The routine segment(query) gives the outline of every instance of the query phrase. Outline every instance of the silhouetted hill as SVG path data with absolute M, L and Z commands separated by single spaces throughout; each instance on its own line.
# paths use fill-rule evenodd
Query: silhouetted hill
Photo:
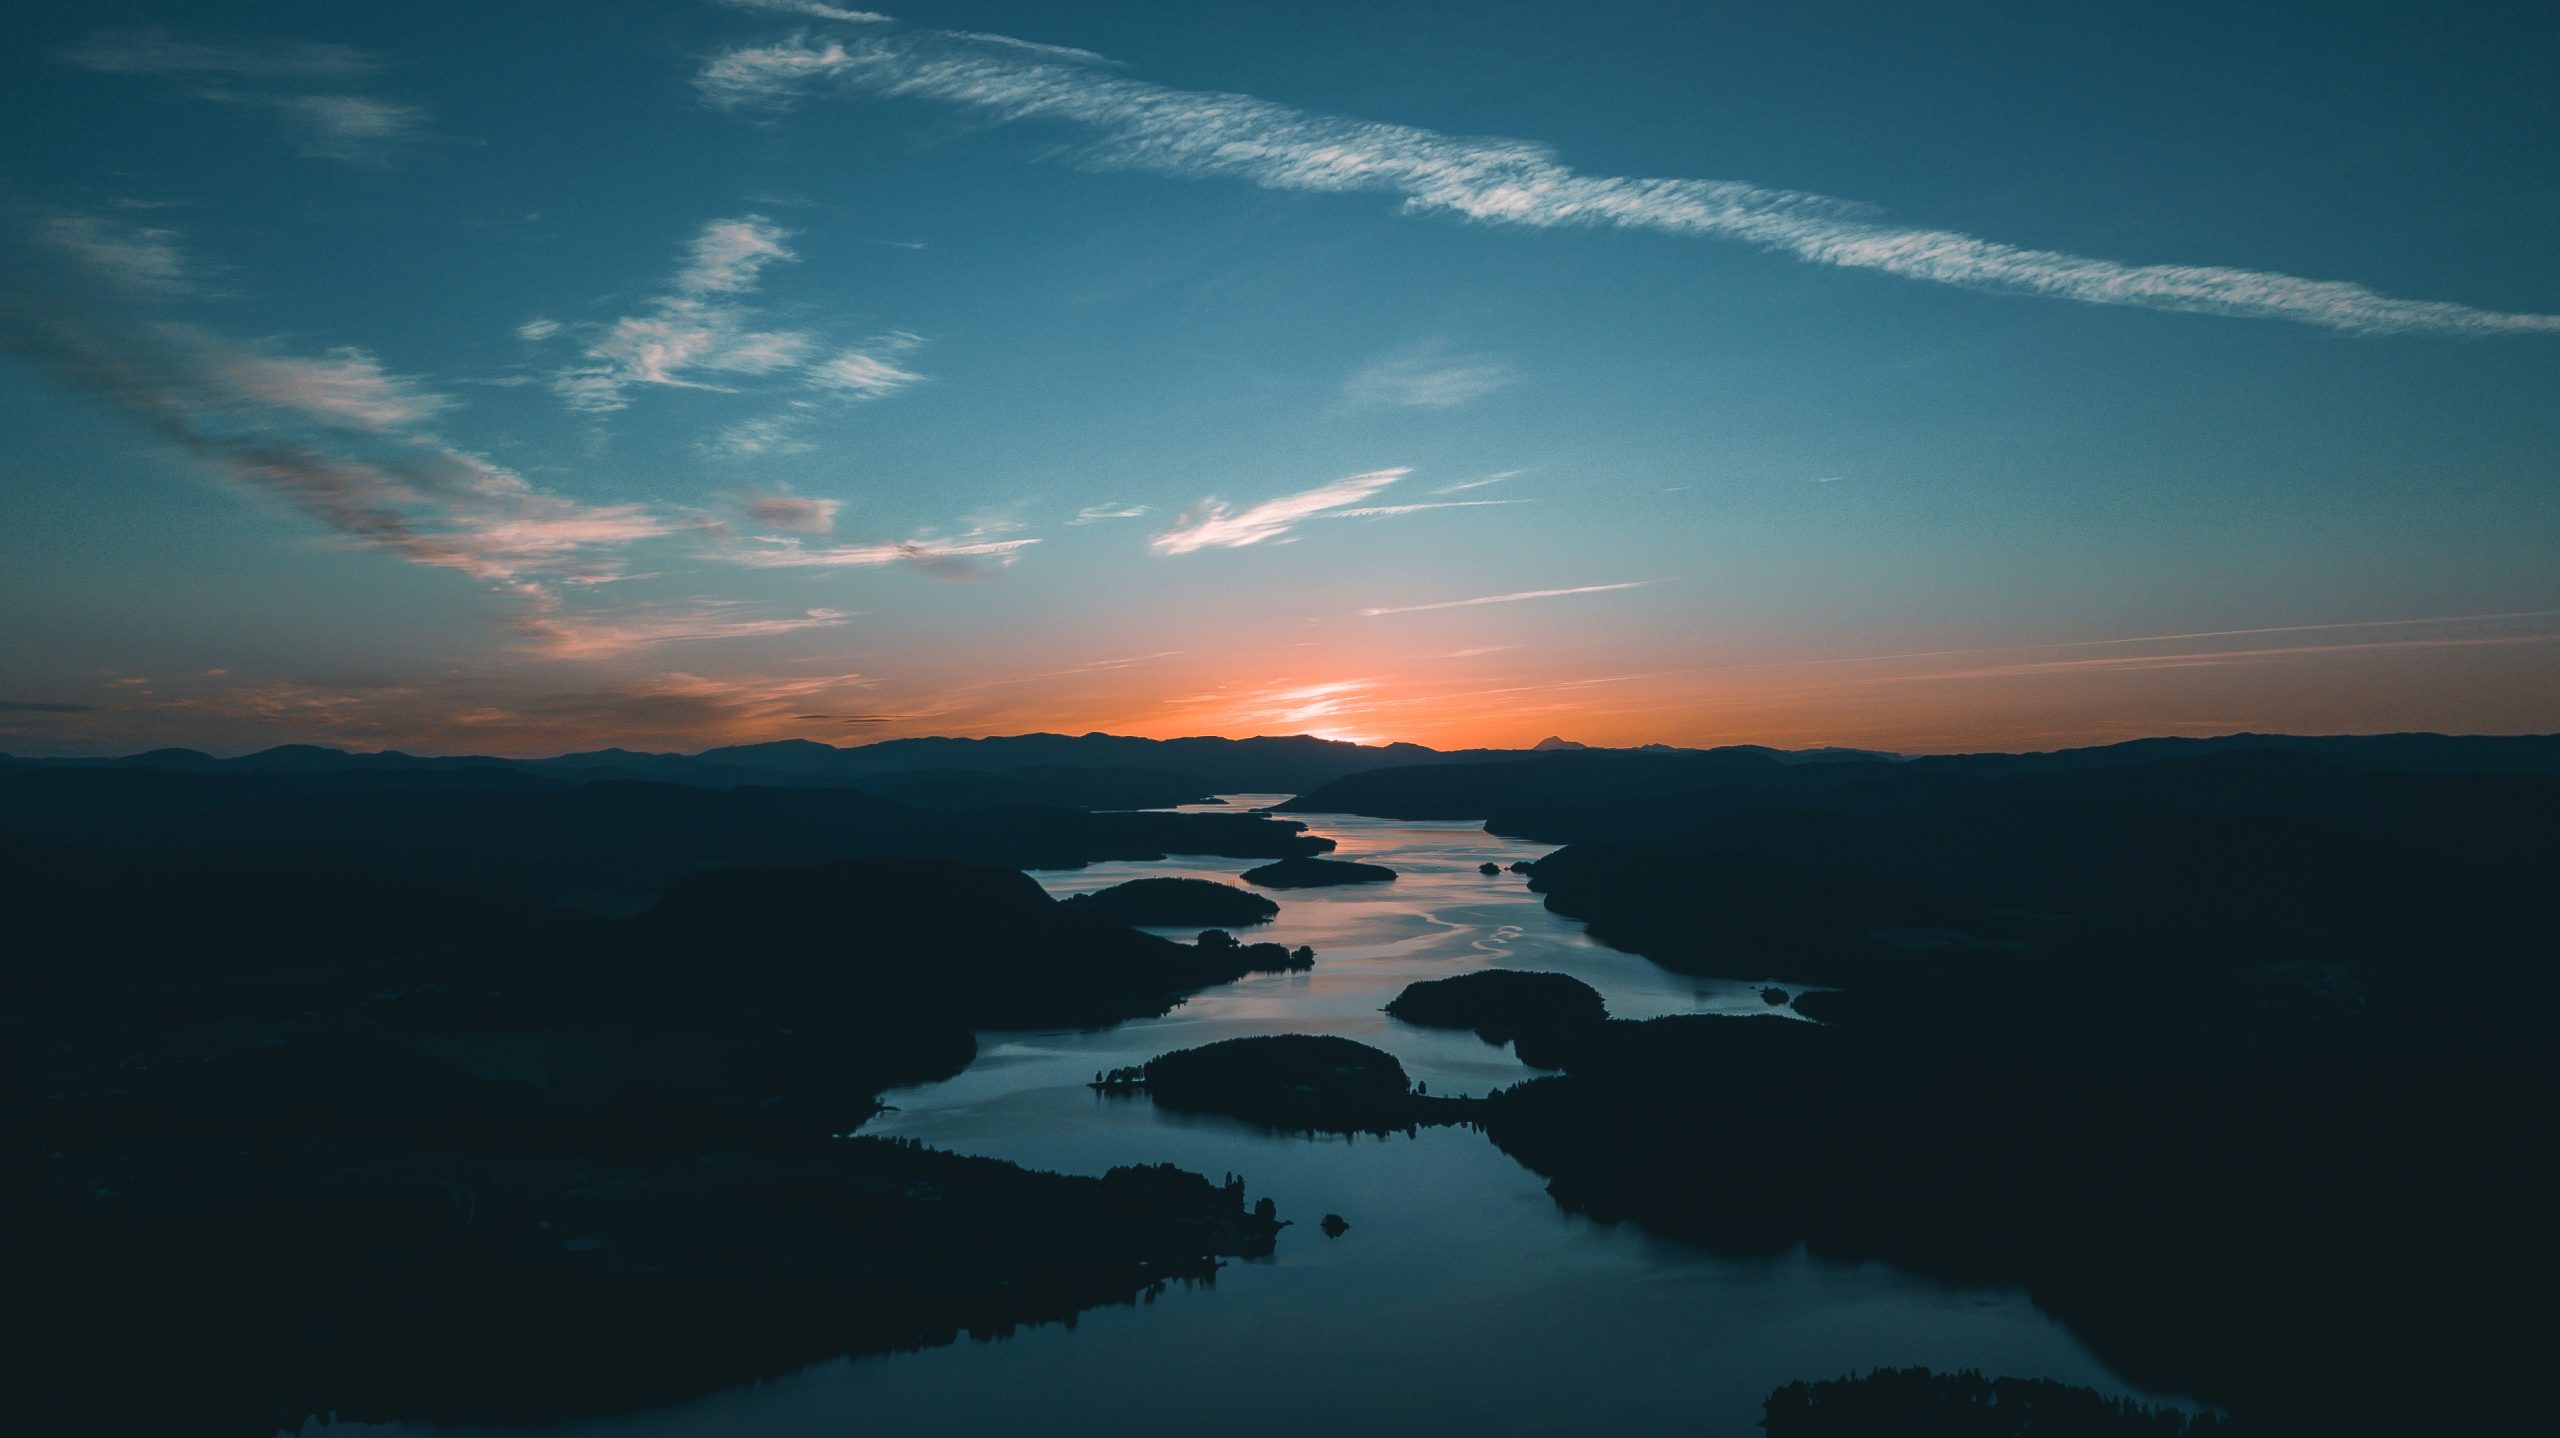
M 717 866 L 807 863 L 876 855 L 940 858 L 1021 868 L 1065 868 L 1106 859 L 1150 859 L 1175 851 L 1258 859 L 1311 855 L 1331 846 L 1292 822 L 1244 812 L 1195 814 L 1098 812 L 1030 805 L 922 809 L 848 788 L 710 788 L 620 780 L 567 784 L 519 769 L 465 765 L 424 773 L 401 765 L 288 774 L 16 765 L 0 767 L 0 833 L 40 846 L 74 845 L 167 855 L 198 853 L 217 865 L 264 864 L 309 873 L 405 873 L 531 893 L 645 893 L 684 873 Z
M 1338 812 L 1407 819 L 1479 819 L 1496 832 L 1555 842 L 1679 833 L 1720 809 L 1777 807 L 1797 799 L 1818 803 L 1843 786 L 1903 785 L 1901 792 L 1926 792 L 1926 786 L 2132 768 L 2166 760 L 2243 756 L 2233 762 L 2278 765 L 2289 759 L 2347 770 L 2410 774 L 2560 774 L 2560 736 L 2450 736 L 2417 734 L 2329 737 L 2238 735 L 2212 739 L 2158 739 L 2053 753 L 1940 756 L 1906 759 L 1854 750 L 1776 751 L 1749 745 L 1710 750 L 1569 751 L 1467 765 L 1377 768 L 1300 794 L 1278 807 L 1286 813 Z
M 1699 751 L 1565 750 L 1463 766 L 1381 768 L 1348 777 L 1296 796 L 1278 807 L 1285 813 L 1339 812 L 1405 819 L 1475 819 L 1558 804 L 1589 805 L 1623 799 L 1651 798 L 1688 788 L 1777 780 L 1794 769 L 1769 751 L 1744 747 Z
M 1207 737 L 1156 740 L 1092 733 L 1083 735 L 1037 734 L 983 738 L 914 738 L 836 749 L 797 741 L 706 751 L 703 760 L 798 773 L 875 774 L 938 770 L 998 771 L 1025 768 L 1096 768 L 1168 771 L 1198 777 L 1217 792 L 1294 792 L 1345 774 L 1383 765 L 1467 762 L 1495 751 L 1438 752 L 1415 744 L 1365 746 L 1304 736 L 1234 739 Z
M 2491 736 L 2414 733 L 2342 736 L 2317 736 L 2243 733 L 2206 738 L 2158 737 L 2087 748 L 2028 754 L 1984 754 L 1929 756 L 1911 761 L 1921 767 L 1968 770 L 2009 768 L 2037 771 L 2100 767 L 2236 751 L 2268 751 L 2313 755 L 2343 767 L 2414 773 L 2517 773 L 2560 774 L 2560 735 Z
M 798 739 L 719 747 L 691 755 L 608 748 L 528 761 L 479 756 L 416 756 L 394 751 L 355 753 L 311 745 L 287 745 L 228 760 L 174 748 L 114 759 L 10 759 L 0 755 L 0 764 L 71 768 L 113 766 L 303 776 L 500 769 L 524 771 L 570 782 L 629 780 L 720 788 L 747 786 L 860 788 L 932 807 L 1026 801 L 1100 808 L 1161 807 L 1223 793 L 1297 793 L 1378 768 L 1472 764 L 1521 758 L 1533 751 L 1491 750 L 1438 751 L 1415 744 L 1360 745 L 1305 736 L 1157 740 L 1093 733 L 1082 735 L 1035 734 L 972 739 L 915 738 L 844 747 Z M 1853 752 L 1756 750 L 1780 762 L 1824 762 Z M 1646 752 L 1691 753 L 1650 746 Z

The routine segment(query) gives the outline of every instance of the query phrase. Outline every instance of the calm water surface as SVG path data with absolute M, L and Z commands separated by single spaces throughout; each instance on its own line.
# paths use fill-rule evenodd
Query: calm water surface
M 1272 1260 L 1229 1263 L 1213 1285 L 1173 1289 L 1151 1304 L 1094 1310 L 1077 1323 L 918 1353 L 840 1361 L 672 1408 L 532 1430 L 311 1424 L 307 1433 L 552 1434 L 585 1438 L 671 1438 L 675 1435 L 963 1434 L 1001 1430 L 1130 1434 L 1303 1433 L 1310 1430 L 1751 1435 L 1767 1391 L 1786 1381 L 1910 1363 L 2061 1380 L 2137 1394 L 2015 1289 L 1946 1287 L 1873 1264 L 1722 1258 L 1560 1212 L 1537 1179 L 1470 1130 L 1438 1129 L 1386 1140 L 1277 1137 L 1222 1119 L 1161 1114 L 1142 1098 L 1105 1098 L 1085 1087 L 1095 1072 L 1223 1038 L 1281 1032 L 1340 1033 L 1391 1052 L 1435 1093 L 1479 1094 L 1530 1075 L 1505 1048 L 1397 1023 L 1379 1010 L 1408 983 L 1490 966 L 1567 972 L 1600 989 L 1616 1017 L 1767 1012 L 1758 984 L 1685 978 L 1589 941 L 1577 923 L 1551 915 L 1506 866 L 1544 851 L 1467 825 L 1318 816 L 1313 829 L 1339 841 L 1336 857 L 1388 863 L 1402 876 L 1394 884 L 1277 893 L 1280 917 L 1242 933 L 1318 950 L 1312 973 L 1258 977 L 1198 995 L 1168 1015 L 1099 1031 L 983 1034 L 978 1061 L 951 1081 L 890 1092 L 886 1112 L 863 1130 L 1072 1174 L 1161 1160 L 1216 1177 L 1231 1170 L 1293 1220 Z M 1180 857 L 1035 874 L 1058 897 L 1150 875 L 1232 878 L 1247 861 Z M 1750 1149 L 1747 1095 L 1728 1112 L 1692 1115 L 1675 1141 Z M 1314 1221 L 1339 1212 L 1351 1229 L 1329 1241 Z M 1273 803 L 1283 796 L 1237 795 L 1233 805 Z

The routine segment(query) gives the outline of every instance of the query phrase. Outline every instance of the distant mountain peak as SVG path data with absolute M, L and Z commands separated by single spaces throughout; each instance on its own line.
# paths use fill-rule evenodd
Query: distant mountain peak
M 1566 740 L 1558 736 L 1550 735 L 1532 746 L 1533 751 L 1563 751 L 1584 750 L 1591 747 L 1582 743 Z

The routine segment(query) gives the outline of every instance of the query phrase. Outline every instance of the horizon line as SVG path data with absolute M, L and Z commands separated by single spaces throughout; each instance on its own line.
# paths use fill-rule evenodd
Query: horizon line
M 898 743 L 986 743 L 1025 739 L 1110 740 L 1154 744 L 1212 741 L 1235 744 L 1296 741 L 1380 752 L 1402 749 L 1434 754 L 1638 753 L 1654 751 L 1705 753 L 1744 748 L 1784 754 L 1859 753 L 1898 759 L 1979 755 L 2045 755 L 2166 741 L 2201 743 L 2249 739 L 2327 741 L 2405 738 L 2560 740 L 2560 730 L 2501 732 L 2422 730 L 2339 731 L 2322 733 L 2241 729 L 2199 734 L 2166 732 L 2092 743 L 2056 745 L 2050 748 L 1897 750 L 1857 744 L 1812 744 L 1793 747 L 1747 740 L 1710 744 L 1681 744 L 1659 741 L 1614 746 L 1566 741 L 1553 747 L 1482 745 L 1442 748 L 1402 739 L 1370 742 L 1328 738 L 1310 733 L 1232 735 L 1194 734 L 1162 738 L 1097 730 L 1072 733 L 1042 729 L 1000 734 L 941 734 L 902 736 L 843 745 L 797 735 L 716 745 L 693 751 L 629 749 L 617 744 L 529 757 L 480 752 L 433 752 L 396 748 L 366 750 L 295 740 L 228 753 L 182 745 L 163 745 L 122 753 L 40 754 L 0 751 L 0 764 L 111 764 L 159 755 L 196 757 L 215 763 L 232 763 L 288 751 L 311 751 L 353 759 L 398 758 L 437 762 L 483 761 L 495 764 L 540 764 L 615 753 L 650 759 L 697 759 L 725 751 L 768 749 L 785 745 L 813 746 L 845 754 Z

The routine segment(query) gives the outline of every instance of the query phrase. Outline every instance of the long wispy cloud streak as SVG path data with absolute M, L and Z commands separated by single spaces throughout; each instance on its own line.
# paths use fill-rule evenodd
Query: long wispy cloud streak
M 819 0 L 713 0 L 717 4 L 727 8 L 857 24 L 892 24 L 895 18 L 885 14 L 826 4 Z
M 1333 116 L 1247 95 L 1174 88 L 947 32 L 799 36 L 719 54 L 696 75 L 697 92 L 711 105 L 736 109 L 784 107 L 821 87 L 965 106 L 1004 120 L 1061 123 L 1095 133 L 1090 161 L 1184 177 L 1233 179 L 1275 190 L 1400 195 L 1406 210 L 1515 226 L 1625 228 L 1740 241 L 1815 263 L 1952 285 L 2106 305 L 2287 320 L 2345 331 L 2484 335 L 2560 333 L 2560 315 L 2509 312 L 2385 295 L 2358 284 L 2212 265 L 2137 264 L 2002 243 L 1949 230 L 1894 224 L 1847 200 L 1732 181 L 1595 175 L 1575 170 L 1544 145 Z
M 1517 592 L 1404 606 L 1373 607 L 1359 611 L 1364 618 L 1511 603 L 1551 598 L 1634 589 L 1655 582 L 1646 580 Z
M 1403 467 L 1354 475 L 1236 511 L 1217 498 L 1205 499 L 1179 516 L 1171 526 L 1151 539 L 1151 548 L 1158 554 L 1179 555 L 1207 548 L 1242 548 L 1281 538 L 1306 519 L 1359 504 L 1411 472 Z
M 2116 655 L 2033 660 L 1973 668 L 1870 677 L 1854 682 L 1875 685 L 2055 676 L 2100 671 L 2129 671 L 2215 667 L 2300 657 L 2316 657 L 2389 651 L 2490 648 L 2560 644 L 2560 632 L 2471 636 L 2449 636 L 2301 644 L 2240 649 L 2204 650 L 2160 654 Z
M 1738 666 L 1718 666 L 1727 669 L 1756 669 L 1840 666 L 1996 654 L 2027 653 L 2212 639 L 2340 631 L 2498 623 L 2560 617 L 2560 610 L 2530 610 L 2468 615 L 2417 617 L 2296 624 L 1992 646 L 1975 646 L 1878 654 L 1796 659 Z
M 103 30 L 63 53 L 62 59 L 75 66 L 105 73 L 301 83 L 340 82 L 368 76 L 381 67 L 377 57 L 349 46 L 319 43 L 276 43 L 239 45 L 199 42 L 163 29 Z
M 737 548 L 723 557 L 751 568 L 831 568 L 870 567 L 901 564 L 938 578 L 972 579 L 1013 564 L 1024 550 L 1041 542 L 1036 537 L 1000 540 L 916 538 L 900 541 L 810 547 L 793 538 L 767 537 L 748 547 Z

